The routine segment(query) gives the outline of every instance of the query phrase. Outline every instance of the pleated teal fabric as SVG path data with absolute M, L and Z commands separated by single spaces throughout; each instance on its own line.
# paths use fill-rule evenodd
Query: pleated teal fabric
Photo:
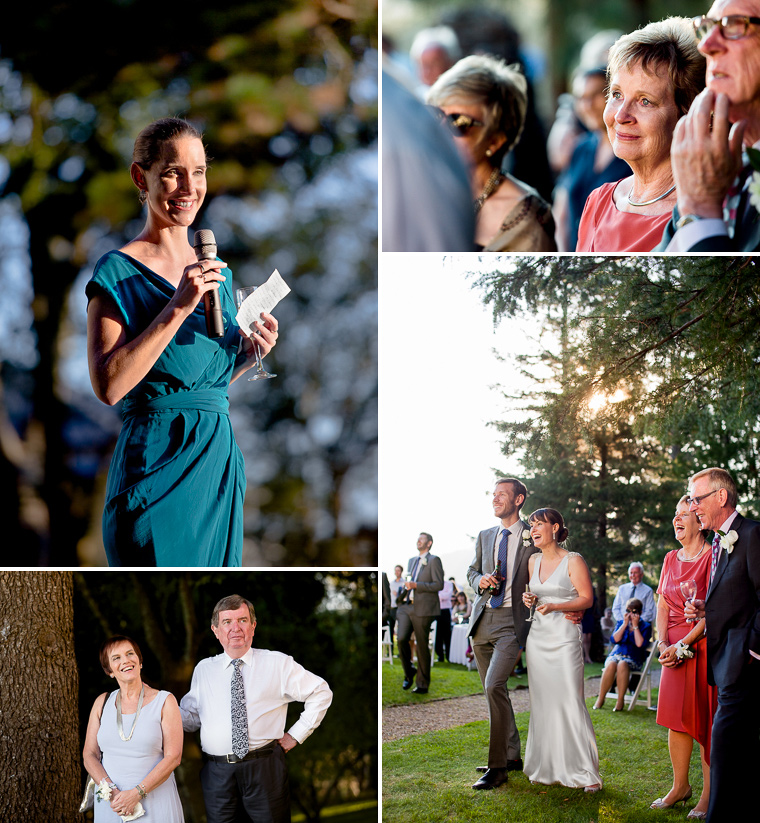
M 229 418 L 228 388 L 239 343 L 231 285 L 232 273 L 227 269 L 220 289 L 225 331 L 224 338 L 210 339 L 206 334 L 203 302 L 185 322 L 144 379 L 123 399 L 123 423 L 109 471 L 103 520 L 103 537 L 109 566 L 155 566 L 228 567 L 241 565 L 245 484 L 244 460 L 234 438 Z M 88 298 L 103 292 L 113 300 L 123 317 L 130 341 L 144 331 L 175 293 L 175 287 L 140 262 L 119 251 L 109 252 L 100 259 L 86 288 Z

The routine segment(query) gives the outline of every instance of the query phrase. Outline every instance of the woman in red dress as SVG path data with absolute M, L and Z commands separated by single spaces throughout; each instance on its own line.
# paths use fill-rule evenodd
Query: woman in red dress
M 668 742 L 674 777 L 672 787 L 665 797 L 656 799 L 650 806 L 655 809 L 667 809 L 692 797 L 692 789 L 688 782 L 689 765 L 694 739 L 700 745 L 703 776 L 703 787 L 699 802 L 688 814 L 688 819 L 705 819 L 709 797 L 709 760 L 712 719 L 717 705 L 717 690 L 707 683 L 707 658 L 703 619 L 694 624 L 686 623 L 684 616 L 684 604 L 687 595 L 682 592 L 681 582 L 691 580 L 696 581 L 696 598 L 704 599 L 708 589 L 711 560 L 710 545 L 694 513 L 690 511 L 685 497 L 679 501 L 673 521 L 675 536 L 683 548 L 668 553 L 665 558 L 658 588 L 659 599 L 656 619 L 659 641 L 660 661 L 663 667 L 658 700 L 657 723 L 668 728 Z

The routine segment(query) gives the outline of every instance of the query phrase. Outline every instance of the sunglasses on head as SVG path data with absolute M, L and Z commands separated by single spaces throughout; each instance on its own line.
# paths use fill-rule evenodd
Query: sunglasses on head
M 446 114 L 440 109 L 436 107 L 429 107 L 433 112 L 437 119 L 448 127 L 455 136 L 464 136 L 471 128 L 485 125 L 484 123 L 471 117 L 470 115 L 456 113 Z

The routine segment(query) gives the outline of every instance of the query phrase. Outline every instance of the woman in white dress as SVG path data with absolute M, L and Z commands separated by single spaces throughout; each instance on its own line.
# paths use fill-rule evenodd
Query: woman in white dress
M 105 672 L 117 682 L 119 688 L 110 694 L 106 693 L 97 697 L 90 715 L 83 754 L 85 768 L 97 785 L 104 780 L 111 788 L 109 801 L 95 800 L 95 823 L 122 823 L 122 819 L 141 819 L 141 823 L 183 823 L 184 817 L 173 771 L 181 760 L 183 737 L 181 718 L 176 698 L 168 692 L 157 690 L 143 683 L 141 676 L 142 656 L 138 645 L 127 636 L 117 635 L 103 642 L 100 652 L 100 662 Z
M 597 744 L 593 727 L 584 699 L 584 671 L 581 626 L 565 618 L 567 612 L 581 612 L 593 604 L 592 583 L 587 565 L 580 554 L 568 551 L 561 546 L 569 534 L 561 514 L 554 509 L 542 508 L 529 515 L 530 534 L 534 544 L 541 551 L 529 558 L 530 590 L 523 595 L 523 603 L 528 607 L 538 602 L 526 646 L 531 709 L 523 772 L 532 782 L 544 784 L 558 783 L 573 788 L 584 788 L 587 793 L 601 789 Z

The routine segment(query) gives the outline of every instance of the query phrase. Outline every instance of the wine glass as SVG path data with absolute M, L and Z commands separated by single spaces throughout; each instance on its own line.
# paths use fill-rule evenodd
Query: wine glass
M 259 347 L 255 340 L 252 339 L 256 357 L 256 368 L 252 376 L 248 378 L 249 382 L 261 379 L 273 378 L 278 375 L 269 372 L 263 367 L 261 355 Z M 247 297 L 255 291 L 258 286 L 250 286 L 236 289 L 236 303 L 238 310 Z
M 685 603 L 693 602 L 697 593 L 697 584 L 695 579 L 688 579 L 680 582 L 680 590 L 685 599 Z M 695 622 L 695 618 L 686 618 L 686 622 Z
M 524 622 L 533 622 L 535 619 L 535 611 L 538 601 L 537 597 L 529 611 L 530 611 L 529 616 Z M 526 593 L 531 593 L 530 585 L 526 583 L 525 590 Z

